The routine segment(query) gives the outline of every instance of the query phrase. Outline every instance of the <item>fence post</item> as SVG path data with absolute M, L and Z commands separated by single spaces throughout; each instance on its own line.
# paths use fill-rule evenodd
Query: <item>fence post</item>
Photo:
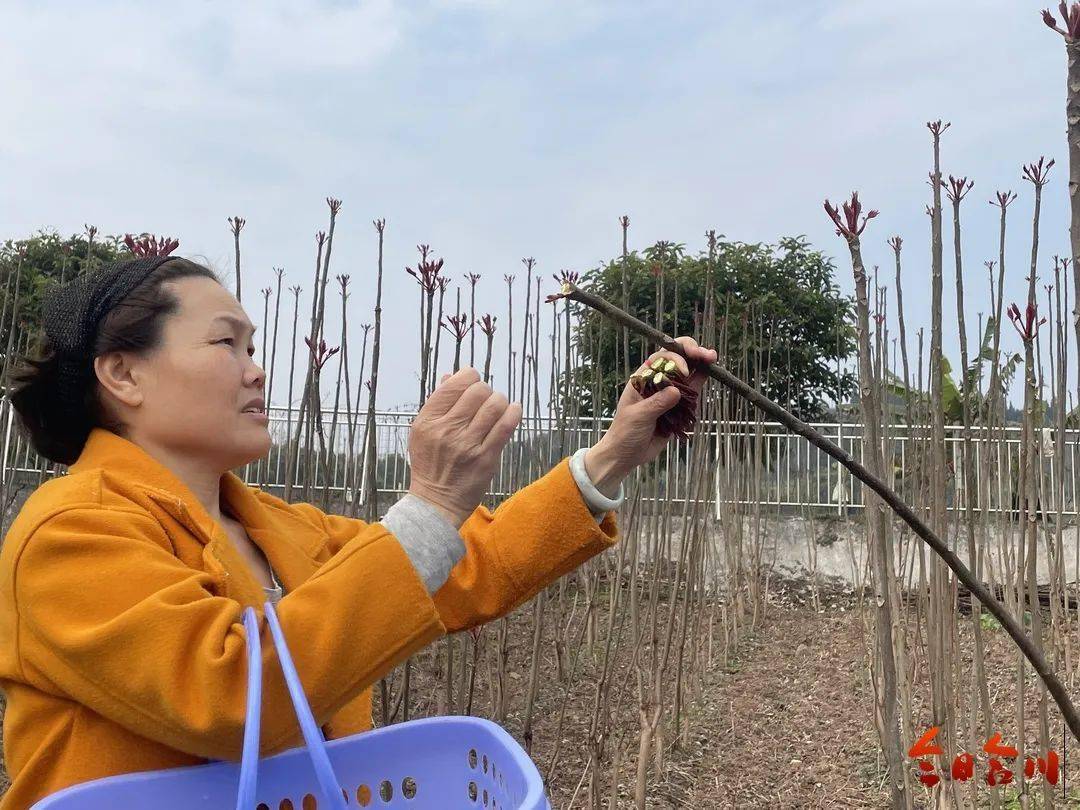
M 0 483 L 7 484 L 7 470 L 8 466 L 7 462 L 9 451 L 11 434 L 13 419 L 13 409 L 10 404 L 10 399 L 7 402 L 7 416 L 3 452 L 3 462 L 0 466 Z

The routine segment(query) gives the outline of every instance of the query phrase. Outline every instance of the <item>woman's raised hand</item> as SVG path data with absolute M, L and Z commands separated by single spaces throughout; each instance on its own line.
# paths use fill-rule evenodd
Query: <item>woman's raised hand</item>
M 664 413 L 678 403 L 681 395 L 675 387 L 669 386 L 645 399 L 629 381 L 625 386 L 617 406 L 615 417 L 605 434 L 587 452 L 584 459 L 587 474 L 601 492 L 610 496 L 617 492 L 619 484 L 635 467 L 649 462 L 656 458 L 670 439 L 656 434 L 656 421 Z M 673 359 L 681 373 L 688 376 L 687 385 L 699 393 L 709 377 L 699 363 L 707 364 L 717 361 L 717 351 L 699 346 L 690 336 L 675 338 L 691 359 L 697 361 L 692 374 L 684 357 L 671 351 L 661 350 L 653 353 L 641 367 L 642 369 L 658 358 Z
M 411 474 L 409 492 L 432 504 L 456 527 L 460 527 L 480 503 L 490 484 L 498 465 L 501 453 L 520 421 L 522 410 L 519 403 L 510 404 L 505 396 L 492 390 L 473 367 L 466 367 L 451 375 L 444 375 L 411 424 L 408 446 Z

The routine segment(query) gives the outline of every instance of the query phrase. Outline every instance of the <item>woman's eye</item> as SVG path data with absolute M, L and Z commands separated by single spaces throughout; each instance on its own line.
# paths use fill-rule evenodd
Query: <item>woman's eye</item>
M 227 343 L 232 344 L 234 341 L 235 343 L 234 338 L 225 338 L 214 342 L 217 343 Z

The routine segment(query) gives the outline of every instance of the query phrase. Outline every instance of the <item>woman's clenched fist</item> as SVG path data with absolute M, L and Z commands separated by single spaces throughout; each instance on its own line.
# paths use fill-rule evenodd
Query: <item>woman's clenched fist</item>
M 654 460 L 671 439 L 657 434 L 656 420 L 680 401 L 680 392 L 673 386 L 666 387 L 645 399 L 629 381 L 625 386 L 617 406 L 615 416 L 607 431 L 587 452 L 584 459 L 586 472 L 601 493 L 611 496 L 617 491 L 621 482 L 636 467 Z M 644 368 L 658 358 L 673 360 L 690 388 L 700 393 L 708 378 L 704 365 L 717 361 L 717 351 L 701 347 L 690 336 L 682 336 L 675 339 L 695 364 L 694 370 L 690 369 L 685 358 L 677 353 L 665 350 L 654 352 L 640 368 Z
M 498 465 L 501 453 L 521 420 L 521 406 L 517 403 L 510 404 L 505 396 L 491 390 L 474 368 L 466 367 L 451 375 L 444 375 L 439 385 L 427 399 L 412 423 L 408 443 L 411 476 L 409 492 L 435 506 L 456 527 L 460 527 L 480 503 L 490 484 Z

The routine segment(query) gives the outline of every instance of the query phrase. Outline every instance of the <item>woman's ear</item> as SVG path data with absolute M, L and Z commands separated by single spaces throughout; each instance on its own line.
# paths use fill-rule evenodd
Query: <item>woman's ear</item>
M 100 384 L 106 393 L 123 405 L 135 408 L 143 402 L 144 394 L 139 384 L 140 374 L 134 366 L 131 358 L 126 352 L 114 351 L 99 356 L 94 359 L 94 372 Z

